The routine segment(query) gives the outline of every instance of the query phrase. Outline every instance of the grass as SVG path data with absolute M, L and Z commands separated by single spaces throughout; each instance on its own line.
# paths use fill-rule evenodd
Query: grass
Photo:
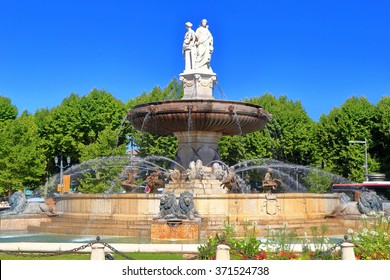
M 90 260 L 90 253 L 68 254 L 51 256 L 47 256 L 44 254 L 35 253 L 23 254 L 25 255 L 19 254 L 16 255 L 12 254 L 8 254 L 0 253 L 0 260 Z M 136 252 L 134 253 L 126 253 L 125 255 L 135 260 L 183 260 L 184 258 L 182 254 L 172 253 L 148 253 Z M 114 253 L 115 259 L 118 260 L 128 260 L 121 256 Z

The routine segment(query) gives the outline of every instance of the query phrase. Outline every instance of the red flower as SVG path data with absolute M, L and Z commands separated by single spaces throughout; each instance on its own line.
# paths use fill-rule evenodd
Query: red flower
M 267 258 L 267 253 L 264 251 L 254 254 L 254 258 L 258 260 L 263 260 Z
M 298 256 L 293 253 L 289 253 L 288 256 L 288 257 L 291 261 L 291 259 L 296 259 L 297 257 Z

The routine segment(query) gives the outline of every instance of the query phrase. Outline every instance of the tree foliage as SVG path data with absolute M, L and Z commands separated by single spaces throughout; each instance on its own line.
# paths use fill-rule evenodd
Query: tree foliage
M 39 121 L 41 137 L 47 140 L 50 152 L 49 156 L 53 157 L 62 152 L 72 158 L 72 162 L 76 163 L 94 156 L 98 154 L 105 155 L 114 151 L 118 153 L 118 147 L 127 143 L 126 142 L 125 132 L 121 127 L 124 122 L 126 111 L 124 105 L 121 101 L 116 99 L 109 93 L 103 90 L 94 89 L 88 95 L 80 97 L 76 94 L 72 93 L 69 97 L 63 100 L 62 104 L 49 111 L 45 110 L 36 112 Z M 123 154 L 126 150 L 121 148 L 120 150 Z M 108 131 L 113 134 L 109 137 Z
M 6 192 L 10 192 L 26 188 L 35 189 L 42 181 L 44 177 L 46 164 L 45 149 L 43 144 L 43 140 L 39 137 L 38 128 L 34 120 L 34 116 L 24 113 L 18 118 L 6 123 L 2 131 L 0 131 L 0 193 Z
M 238 162 L 244 159 L 265 158 L 263 157 L 271 158 L 297 164 L 307 165 L 314 161 L 315 148 L 312 139 L 314 131 L 314 122 L 310 119 L 299 101 L 295 102 L 288 100 L 286 96 L 282 96 L 278 99 L 270 94 L 262 95 L 264 96 L 248 99 L 246 102 L 264 107 L 266 111 L 272 114 L 272 119 L 262 131 L 250 133 L 242 136 L 229 136 L 221 140 L 219 147 L 222 159 L 231 163 Z
M 375 108 L 366 98 L 351 97 L 339 108 L 335 108 L 327 115 L 322 115 L 317 126 L 316 140 L 318 152 L 322 162 L 331 172 L 338 174 L 355 181 L 360 181 L 364 180 L 364 145 L 352 144 L 348 141 L 362 141 L 366 139 L 367 143 L 368 149 L 372 143 L 371 130 L 374 124 Z M 369 172 L 377 171 L 378 164 L 373 158 L 369 156 L 368 161 Z
M 380 163 L 380 171 L 386 174 L 389 179 L 390 177 L 390 115 L 390 96 L 385 96 L 380 100 L 376 106 L 375 111 L 374 123 L 373 128 L 373 139 L 371 147 L 371 151 Z
M 12 105 L 12 104 L 10 99 L 6 97 L 0 96 L 0 129 L 4 126 L 5 122 L 9 120 L 13 120 L 17 117 L 18 113 L 18 110 L 16 106 Z

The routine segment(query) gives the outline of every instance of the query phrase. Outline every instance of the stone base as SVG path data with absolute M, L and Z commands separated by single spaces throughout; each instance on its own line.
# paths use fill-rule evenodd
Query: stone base
M 199 233 L 201 220 L 199 218 L 194 220 L 158 220 L 152 221 L 151 228 L 151 239 L 172 240 L 195 240 L 199 239 Z
M 48 222 L 52 219 L 45 214 L 43 215 L 35 214 L 21 214 L 19 215 L 14 215 L 2 216 L 0 219 L 0 227 L 1 231 L 27 231 L 28 226 L 38 226 L 38 227 L 44 222 Z
M 217 76 L 213 71 L 209 70 L 202 70 L 204 71 L 198 69 L 194 70 L 188 70 L 184 72 L 179 75 L 179 79 L 181 80 L 183 85 L 184 91 L 183 99 L 214 99 L 213 94 L 213 89 L 215 82 L 216 84 Z

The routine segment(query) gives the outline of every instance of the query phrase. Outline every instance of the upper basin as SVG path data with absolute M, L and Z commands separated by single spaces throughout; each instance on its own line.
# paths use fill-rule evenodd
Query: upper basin
M 143 132 L 148 132 L 155 135 L 173 135 L 174 132 L 193 131 L 201 131 L 220 132 L 224 135 L 239 135 L 261 130 L 272 117 L 260 106 L 242 102 L 219 100 L 179 99 L 181 100 L 174 100 L 148 103 L 137 105 L 133 109 L 128 111 L 128 119 L 134 127 Z

